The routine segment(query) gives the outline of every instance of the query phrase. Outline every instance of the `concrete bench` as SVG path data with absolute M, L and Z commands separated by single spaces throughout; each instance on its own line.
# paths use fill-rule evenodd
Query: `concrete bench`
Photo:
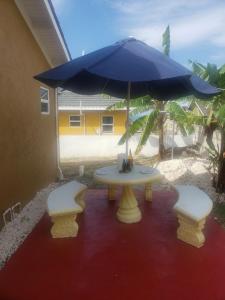
M 52 237 L 56 238 L 75 237 L 78 232 L 78 225 L 76 219 L 77 214 L 82 212 L 85 206 L 84 197 L 85 191 L 87 188 L 86 186 L 76 181 L 72 181 L 57 188 L 50 193 L 47 202 L 47 206 L 48 212 L 52 220 L 53 224 L 51 231 Z
M 205 237 L 202 231 L 204 227 L 207 217 L 210 213 L 212 209 L 213 205 L 212 200 L 203 191 L 196 187 L 191 185 L 178 185 L 174 187 L 178 193 L 179 197 L 174 207 L 174 209 L 177 215 L 179 224 L 179 228 L 177 230 L 177 238 L 191 245 L 199 248 L 203 245 L 205 241 Z

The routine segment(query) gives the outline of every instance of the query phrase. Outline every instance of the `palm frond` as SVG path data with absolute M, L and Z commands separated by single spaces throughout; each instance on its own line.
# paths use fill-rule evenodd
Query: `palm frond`
M 207 77 L 207 68 L 203 65 L 200 63 L 189 60 L 190 65 L 191 63 L 193 73 L 199 76 L 203 79 L 206 79 Z
M 154 104 L 154 100 L 148 95 L 145 95 L 147 96 L 131 99 L 130 100 L 130 107 L 136 107 L 134 108 L 142 107 L 144 105 L 149 106 Z M 121 101 L 111 105 L 107 107 L 107 110 L 114 110 L 124 108 L 127 106 L 127 102 L 126 99 L 125 99 Z
M 220 108 L 215 114 L 215 115 L 223 128 L 225 124 L 225 104 L 223 104 Z
M 156 121 L 159 115 L 159 110 L 154 110 L 148 115 L 146 125 L 144 130 L 141 136 L 137 147 L 135 153 L 138 154 L 146 143 L 150 135 L 157 125 L 157 123 Z
M 149 105 L 145 105 L 143 106 L 137 107 L 133 109 L 130 113 L 130 116 L 135 116 L 139 114 L 144 112 L 148 112 L 149 110 L 153 109 L 153 108 L 152 104 L 151 106 Z
M 115 103 L 107 107 L 106 110 L 110 110 L 108 111 L 113 110 L 121 109 L 126 107 L 126 100 L 122 100 L 122 101 Z
M 225 64 L 223 64 L 219 69 L 219 73 L 222 74 L 224 74 L 225 72 Z
M 208 62 L 206 71 L 208 74 L 208 82 L 211 84 L 215 85 L 217 83 L 220 76 L 219 71 L 217 67 L 217 65 L 209 63 Z
M 190 115 L 186 112 L 184 110 L 177 102 L 173 101 L 172 101 L 168 107 L 168 110 L 170 114 L 170 116 L 177 124 L 182 134 L 182 135 L 186 136 L 189 134 L 193 133 L 194 129 L 193 122 L 192 124 L 193 118 L 191 121 L 190 116 L 192 115 Z
M 168 25 L 164 33 L 163 34 L 162 39 L 163 53 L 168 56 L 169 56 L 170 52 L 170 29 L 169 25 Z
M 126 131 L 120 139 L 118 143 L 120 145 L 124 144 L 127 138 L 130 138 L 132 136 L 145 126 L 146 122 L 147 122 L 148 116 L 142 116 L 136 120 L 129 126 L 128 131 Z
M 133 107 L 141 107 L 145 105 L 148 106 L 148 105 L 152 105 L 154 104 L 154 100 L 148 95 L 145 95 L 147 96 L 131 99 L 130 102 L 130 106 Z

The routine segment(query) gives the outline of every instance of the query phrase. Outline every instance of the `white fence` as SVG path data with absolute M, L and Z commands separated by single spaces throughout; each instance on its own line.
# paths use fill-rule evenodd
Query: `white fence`
M 98 135 L 92 135 L 80 136 L 68 135 L 66 136 L 60 136 L 60 156 L 61 160 L 71 160 L 79 158 L 108 157 L 115 157 L 118 153 L 125 152 L 125 145 L 118 145 L 118 142 L 121 136 L 105 135 L 100 136 Z M 145 156 L 152 156 L 158 153 L 158 135 L 151 135 L 146 144 L 142 149 L 141 154 Z M 174 136 L 174 147 L 184 147 L 190 145 L 196 144 L 196 135 L 192 135 L 184 137 L 179 134 Z M 134 135 L 129 141 L 129 148 L 134 153 L 139 141 L 139 135 Z M 172 135 L 165 135 L 165 147 L 169 148 L 173 145 L 173 140 Z

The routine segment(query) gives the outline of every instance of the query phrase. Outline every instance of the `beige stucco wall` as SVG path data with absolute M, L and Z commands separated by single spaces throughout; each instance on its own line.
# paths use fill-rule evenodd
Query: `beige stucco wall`
M 4 210 L 15 203 L 19 201 L 24 205 L 34 196 L 37 191 L 56 179 L 56 141 L 55 118 L 55 107 L 54 90 L 50 90 L 50 115 L 42 115 L 40 112 L 40 99 L 39 92 L 40 84 L 32 78 L 34 75 L 50 67 L 19 12 L 13 0 L 1 0 L 0 3 L 0 187 L 0 227 L 2 220 L 1 215 Z

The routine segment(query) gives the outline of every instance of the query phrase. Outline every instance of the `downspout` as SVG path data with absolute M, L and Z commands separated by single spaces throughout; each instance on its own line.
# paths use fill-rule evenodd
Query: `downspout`
M 101 111 L 99 111 L 99 133 L 98 134 L 99 136 L 102 135 L 102 128 L 101 115 Z
M 57 176 L 60 181 L 65 179 L 64 178 L 63 173 L 60 166 L 60 153 L 59 136 L 59 130 L 58 113 L 58 95 L 57 88 L 55 88 L 55 109 L 56 131 L 56 137 L 57 145 L 56 149 L 57 161 Z
M 175 142 L 174 144 L 175 132 L 175 122 L 173 118 L 172 131 L 172 142 L 171 157 L 172 161 L 174 158 L 174 146 Z
M 83 115 L 84 129 L 84 135 L 86 135 L 86 123 L 85 112 Z
M 80 116 L 81 120 L 80 118 L 81 122 L 81 126 L 83 126 L 83 135 L 86 135 L 85 120 L 85 115 L 82 110 L 82 100 L 80 100 Z

